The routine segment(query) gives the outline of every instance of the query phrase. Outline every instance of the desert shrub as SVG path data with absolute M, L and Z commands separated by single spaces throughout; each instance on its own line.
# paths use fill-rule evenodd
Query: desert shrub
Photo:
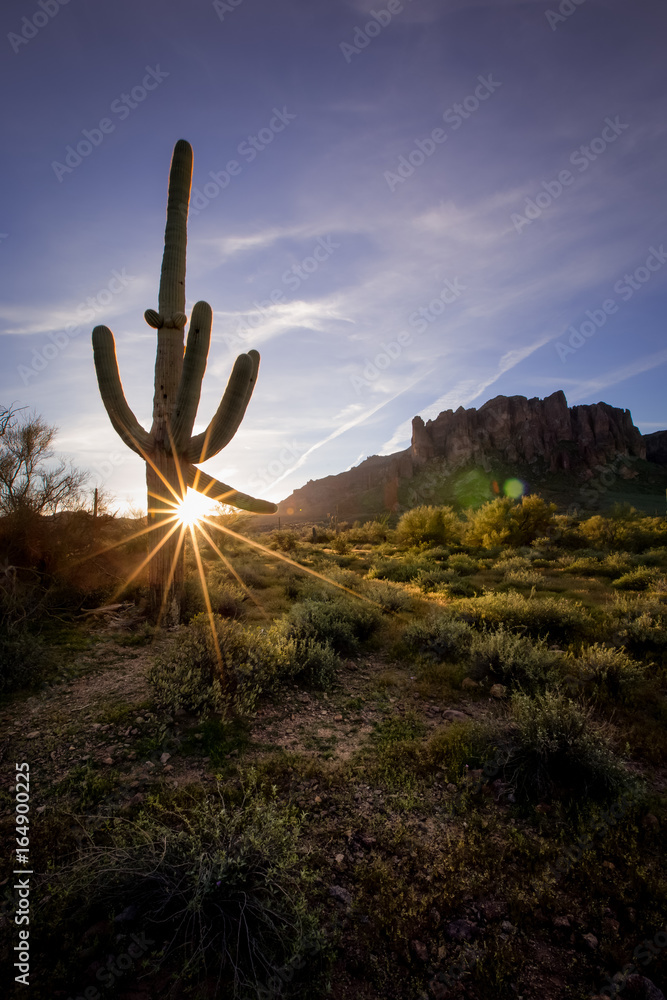
M 376 544 L 386 541 L 389 532 L 388 523 L 388 518 L 384 518 L 379 520 L 368 521 L 360 525 L 357 521 L 347 533 L 349 540 L 354 544 Z
M 590 710 L 585 710 L 560 693 L 548 692 L 533 697 L 517 692 L 512 698 L 510 719 L 497 741 L 504 760 L 504 777 L 515 787 L 517 798 L 532 802 L 555 797 L 567 800 L 580 800 L 586 797 L 598 800 L 611 800 L 631 787 L 632 780 L 620 761 L 614 754 L 600 729 L 595 726 Z
M 412 545 L 424 544 L 444 545 L 459 541 L 461 537 L 461 522 L 453 509 L 447 506 L 419 506 L 405 512 L 399 520 L 396 529 L 397 538 L 400 542 Z
M 439 591 L 452 598 L 467 597 L 474 597 L 480 592 L 482 588 L 478 588 L 471 580 L 461 577 L 459 577 L 438 587 Z
M 401 585 L 390 581 L 377 580 L 364 581 L 362 592 L 371 600 L 379 604 L 383 611 L 390 612 L 396 612 L 405 611 L 413 606 L 413 598 Z
M 220 572 L 210 572 L 207 581 L 207 590 L 213 612 L 227 618 L 237 618 L 241 616 L 243 610 L 242 605 L 247 595 L 237 583 L 224 579 L 224 574 Z M 184 581 L 181 609 L 181 616 L 184 622 L 188 622 L 197 614 L 207 610 L 206 605 L 199 578 L 191 577 Z
M 663 517 L 645 517 L 632 507 L 619 508 L 606 515 L 595 515 L 581 522 L 579 530 L 583 537 L 596 546 L 611 549 L 624 549 L 637 553 L 656 547 L 661 547 L 667 544 L 667 519 Z
M 412 560 L 389 559 L 378 561 L 367 574 L 367 579 L 384 579 L 400 583 L 406 583 L 418 578 L 421 572 L 429 572 L 428 564 L 422 560 Z
M 656 594 L 636 595 L 617 594 L 609 613 L 610 625 L 616 632 L 615 640 L 626 648 L 630 653 L 641 657 L 667 653 L 667 606 Z
M 573 688 L 582 691 L 594 700 L 605 700 L 634 702 L 638 687 L 646 679 L 647 667 L 631 658 L 623 648 L 619 649 L 596 643 L 584 649 L 579 656 L 569 656 L 563 664 L 563 669 L 568 673 L 568 680 Z
M 328 642 L 323 643 L 310 638 L 288 640 L 287 653 L 289 657 L 290 673 L 293 680 L 306 686 L 322 690 L 329 690 L 332 686 L 342 665 L 341 660 Z
M 504 574 L 503 581 L 498 589 L 504 589 L 524 587 L 543 589 L 547 588 L 547 582 L 542 574 L 536 569 L 516 569 L 508 571 Z
M 416 621 L 407 627 L 403 634 L 403 642 L 410 650 L 438 661 L 462 659 L 467 655 L 474 637 L 474 632 L 468 624 L 445 614 L 438 614 L 424 621 Z
M 281 651 L 277 644 L 267 644 L 266 634 L 245 628 L 238 622 L 213 615 L 214 635 L 208 614 L 198 613 L 188 625 L 180 628 L 164 651 L 154 658 L 148 677 L 158 707 L 171 711 L 181 709 L 201 715 L 213 712 L 241 714 L 252 710 L 260 693 L 273 687 L 280 673 L 288 673 L 290 669 L 289 650 Z
M 550 650 L 543 639 L 532 640 L 501 627 L 495 631 L 485 631 L 474 635 L 469 652 L 470 672 L 472 677 L 478 680 L 485 678 L 493 683 L 500 682 L 510 687 L 519 688 L 530 693 L 543 690 L 558 679 L 558 665 L 562 655 L 557 652 Z
M 340 555 L 348 553 L 350 550 L 350 544 L 345 534 L 339 533 L 334 536 L 330 543 L 331 550 Z
M 444 569 L 433 569 L 431 570 L 421 570 L 415 580 L 420 589 L 425 592 L 430 592 L 439 588 L 444 584 L 450 583 L 457 578 L 457 574 L 454 570 Z
M 360 645 L 366 641 L 378 627 L 381 617 L 377 609 L 370 604 L 361 600 L 357 602 L 346 598 L 338 596 L 322 600 L 308 600 L 294 604 L 286 614 L 289 638 L 300 640 L 312 640 L 324 644 L 328 643 L 335 652 L 344 655 L 351 655 L 359 651 Z
M 470 556 L 464 553 L 458 553 L 450 556 L 447 564 L 447 568 L 454 571 L 461 576 L 469 575 L 478 571 L 479 567 L 479 561 L 471 558 Z
M 513 549 L 506 549 L 492 565 L 491 567 L 494 571 L 502 573 L 503 576 L 510 572 L 526 569 L 530 569 L 532 565 L 531 559 L 524 556 L 515 555 Z
M 299 538 L 295 531 L 286 529 L 272 531 L 269 547 L 273 549 L 288 552 L 293 552 L 298 546 L 299 542 Z
M 637 565 L 646 566 L 663 566 L 667 565 L 667 547 L 659 547 L 650 549 L 635 557 Z
M 272 978 L 287 969 L 294 973 L 289 995 L 302 994 L 306 972 L 310 979 L 315 971 L 311 957 L 305 972 L 299 973 L 301 955 L 315 956 L 323 944 L 313 909 L 307 902 L 306 889 L 314 878 L 298 849 L 300 818 L 295 808 L 280 804 L 273 793 L 259 785 L 252 770 L 234 801 L 218 791 L 165 803 L 154 802 L 131 821 L 119 818 L 107 835 L 87 838 L 73 862 L 49 879 L 49 889 L 64 912 L 77 916 L 103 912 L 111 919 L 122 912 L 127 916 L 115 929 L 131 944 L 131 931 L 143 929 L 154 944 L 152 960 L 167 972 L 176 966 L 183 981 L 216 983 L 215 994 L 236 999 L 268 995 Z M 90 962 L 90 954 L 83 952 L 80 959 Z
M 620 590 L 627 590 L 640 591 L 645 590 L 660 577 L 660 570 L 649 567 L 638 567 L 620 576 L 612 582 L 612 586 Z
M 550 596 L 542 597 L 532 594 L 526 597 L 515 590 L 505 593 L 491 592 L 475 599 L 465 599 L 458 602 L 451 610 L 455 615 L 475 626 L 496 629 L 504 624 L 511 629 L 520 629 L 533 638 L 548 637 L 553 641 L 570 641 L 576 638 L 585 638 L 593 631 L 594 622 L 590 614 L 581 603 Z
M 528 545 L 536 538 L 544 535 L 553 524 L 553 517 L 556 510 L 555 504 L 549 504 L 537 495 L 521 497 L 520 503 L 508 497 L 502 497 L 489 501 L 476 510 L 467 512 L 467 522 L 464 532 L 465 544 L 482 546 L 488 548 L 498 545 L 523 546 Z

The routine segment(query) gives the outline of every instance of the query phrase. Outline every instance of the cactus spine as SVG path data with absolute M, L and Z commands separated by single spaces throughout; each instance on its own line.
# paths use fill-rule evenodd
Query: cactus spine
M 192 176 L 192 149 L 188 142 L 179 139 L 174 149 L 170 171 L 165 242 L 157 309 L 144 312 L 147 323 L 157 330 L 153 423 L 149 433 L 139 424 L 124 396 L 117 363 L 113 333 L 105 326 L 96 326 L 92 335 L 95 365 L 100 393 L 111 423 L 123 441 L 146 461 L 149 526 L 155 528 L 148 534 L 149 548 L 157 549 L 149 564 L 150 598 L 154 613 L 166 605 L 170 620 L 178 621 L 183 575 L 183 554 L 178 531 L 173 531 L 173 505 L 185 495 L 188 486 L 212 498 L 254 513 L 274 513 L 277 505 L 242 494 L 202 472 L 195 466 L 218 453 L 234 436 L 245 413 L 258 375 L 259 354 L 252 350 L 238 357 L 217 411 L 205 432 L 192 436 L 210 342 L 212 311 L 207 302 L 197 302 L 193 309 L 184 353 L 187 218 Z

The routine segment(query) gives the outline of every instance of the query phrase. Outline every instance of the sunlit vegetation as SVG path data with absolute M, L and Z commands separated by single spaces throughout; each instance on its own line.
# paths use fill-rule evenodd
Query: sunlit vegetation
M 48 819 L 35 863 L 50 888 L 37 912 L 45 995 L 90 986 L 90 964 L 146 928 L 155 943 L 123 989 L 174 989 L 178 997 L 258 997 L 271 981 L 285 997 L 379 995 L 394 998 L 464 996 L 537 997 L 545 968 L 558 996 L 594 996 L 607 973 L 622 968 L 638 943 L 664 927 L 667 887 L 661 855 L 667 811 L 663 776 L 667 757 L 667 521 L 622 510 L 583 519 L 561 514 L 537 497 L 495 500 L 465 513 L 430 506 L 377 522 L 256 529 L 254 520 L 222 514 L 194 517 L 185 537 L 185 596 L 178 628 L 156 630 L 142 615 L 148 584 L 140 522 L 80 513 L 69 521 L 39 520 L 39 563 L 25 547 L 2 583 L 4 714 L 19 720 L 21 705 L 46 714 L 62 680 L 81 692 L 85 722 L 54 707 L 42 766 L 55 772 L 39 793 Z M 85 685 L 106 671 L 124 679 L 105 700 Z M 44 661 L 25 646 L 25 616 L 40 627 Z M 664 988 L 664 959 L 658 955 L 646 975 Z M 115 603 L 109 615 L 80 616 Z M 56 772 L 65 745 L 71 754 Z

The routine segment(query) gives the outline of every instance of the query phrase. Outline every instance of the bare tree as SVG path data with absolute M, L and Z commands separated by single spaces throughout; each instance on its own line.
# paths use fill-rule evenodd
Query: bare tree
M 8 515 L 22 512 L 37 514 L 54 514 L 60 509 L 76 509 L 81 507 L 84 488 L 88 479 L 88 473 L 77 469 L 69 462 L 55 456 L 52 446 L 58 428 L 48 424 L 36 413 L 22 415 L 11 407 L 0 406 L 0 514 Z

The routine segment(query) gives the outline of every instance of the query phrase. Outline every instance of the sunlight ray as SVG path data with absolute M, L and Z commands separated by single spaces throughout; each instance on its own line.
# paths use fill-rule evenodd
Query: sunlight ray
M 112 601 L 115 601 L 117 598 L 143 569 L 160 549 L 169 539 L 179 526 L 178 520 L 174 519 L 176 521 L 169 531 L 149 553 L 146 557 L 122 585 L 119 589 L 117 589 L 112 597 Z M 160 526 L 164 527 L 164 523 Z
M 301 571 L 317 578 L 324 582 L 341 590 L 380 609 L 382 605 L 368 597 L 329 579 L 325 576 L 310 568 L 296 562 L 283 554 L 279 553 L 224 526 L 218 524 L 205 517 L 200 519 L 212 527 L 241 540 L 247 544 L 273 557 L 281 560 Z
M 262 606 L 252 593 L 248 587 L 234 568 L 230 561 L 217 546 L 199 520 L 195 525 L 202 534 L 208 543 L 221 559 L 246 593 L 260 611 L 265 618 L 270 619 L 268 612 Z
M 157 619 L 157 624 L 160 625 L 166 607 L 167 599 L 174 576 L 184 541 L 184 537 L 187 526 L 184 522 L 180 522 L 180 534 L 172 561 L 166 585 L 163 591 L 162 599 Z
M 201 557 L 195 534 L 193 525 L 189 525 L 195 557 L 200 577 L 204 599 L 212 633 L 213 640 L 220 669 L 221 674 L 224 678 L 225 672 L 222 660 L 222 656 L 220 648 L 207 585 L 202 563 Z

